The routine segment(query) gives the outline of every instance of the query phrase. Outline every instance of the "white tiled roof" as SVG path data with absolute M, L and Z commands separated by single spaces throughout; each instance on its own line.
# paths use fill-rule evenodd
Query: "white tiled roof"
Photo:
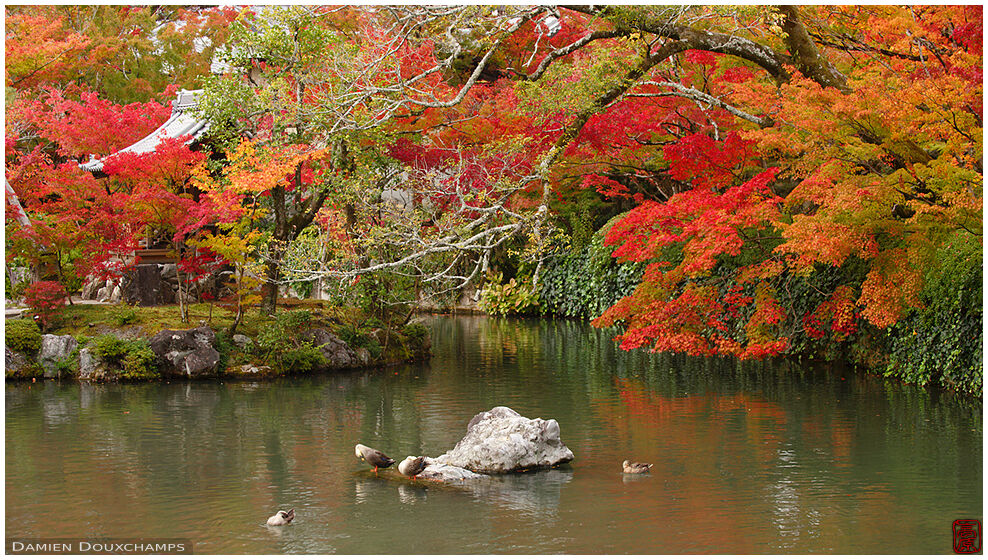
M 188 144 L 206 132 L 209 127 L 208 121 L 199 119 L 193 115 L 191 110 L 198 106 L 198 98 L 203 90 L 182 90 L 172 102 L 172 112 L 169 119 L 148 136 L 127 147 L 120 150 L 109 156 L 99 159 L 91 157 L 90 161 L 79 165 L 84 171 L 95 173 L 102 172 L 105 160 L 113 155 L 124 153 L 140 154 L 152 152 L 164 138 L 177 138 L 189 135 Z

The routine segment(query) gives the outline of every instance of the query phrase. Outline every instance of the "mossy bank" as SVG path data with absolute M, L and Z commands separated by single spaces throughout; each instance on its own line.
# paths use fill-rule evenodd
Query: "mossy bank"
M 358 310 L 334 308 L 317 301 L 294 301 L 274 317 L 251 314 L 235 335 L 228 332 L 233 318 L 224 310 L 206 305 L 192 305 L 189 324 L 178 320 L 178 309 L 168 306 L 144 308 L 121 305 L 78 305 L 66 307 L 44 333 L 32 318 L 6 319 L 5 340 L 5 376 L 7 380 L 39 378 L 73 378 L 85 381 L 145 381 L 172 378 L 262 378 L 307 374 L 323 371 L 381 367 L 392 364 L 429 359 L 431 343 L 428 329 L 419 321 L 390 327 L 363 316 Z

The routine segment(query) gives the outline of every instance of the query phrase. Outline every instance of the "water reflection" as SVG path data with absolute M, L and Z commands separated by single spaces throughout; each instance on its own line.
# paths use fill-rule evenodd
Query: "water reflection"
M 454 485 L 467 490 L 477 499 L 511 509 L 541 516 L 554 516 L 559 507 L 562 488 L 573 478 L 572 472 L 566 467 L 533 472 L 494 476 L 484 479 L 462 481 Z
M 190 537 L 200 553 L 393 553 L 397 550 L 436 554 L 511 553 L 948 553 L 951 549 L 948 526 L 953 519 L 982 515 L 982 422 L 979 404 L 842 370 L 771 361 L 752 363 L 619 352 L 606 333 L 576 322 L 454 318 L 434 320 L 434 358 L 429 365 L 400 365 L 387 370 L 246 383 L 175 383 L 155 385 L 9 384 L 6 389 L 6 517 L 9 536 L 122 535 Z M 397 457 L 442 454 L 458 441 L 476 412 L 506 405 L 529 417 L 556 418 L 576 460 L 562 468 L 447 486 L 374 475 L 352 455 L 357 440 Z M 296 507 L 297 520 L 284 528 L 259 528 L 257 522 L 286 505 Z M 654 463 L 650 475 L 622 475 L 624 458 Z
M 399 500 L 403 503 L 408 504 L 414 504 L 420 501 L 424 501 L 427 497 L 427 489 L 424 485 L 407 483 L 399 484 L 397 488 Z

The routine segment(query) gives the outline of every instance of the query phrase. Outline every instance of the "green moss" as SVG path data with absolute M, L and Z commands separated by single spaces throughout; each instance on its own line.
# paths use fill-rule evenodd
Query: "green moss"
M 29 319 L 11 319 L 5 321 L 5 342 L 6 346 L 15 351 L 23 353 L 33 357 L 40 350 L 42 337 L 40 329 L 34 321 Z
M 128 380 L 144 380 L 160 378 L 160 374 L 154 366 L 155 356 L 146 340 L 134 340 L 120 339 L 111 335 L 102 335 L 95 338 L 91 347 L 93 353 L 104 365 L 120 371 L 121 378 Z

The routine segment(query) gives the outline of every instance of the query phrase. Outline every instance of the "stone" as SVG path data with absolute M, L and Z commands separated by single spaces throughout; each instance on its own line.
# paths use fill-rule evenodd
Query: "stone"
M 113 303 L 117 303 L 121 302 L 122 298 L 122 288 L 118 285 L 113 287 L 112 291 L 109 297 L 109 301 Z
M 158 287 L 159 301 L 160 304 L 173 304 L 176 302 L 177 282 L 173 283 L 163 276 L 162 276 Z
M 89 348 L 82 348 L 79 353 L 79 362 L 80 368 L 78 376 L 78 380 L 83 381 L 119 381 L 119 373 L 109 371 L 91 351 Z
M 159 369 L 163 376 L 173 376 L 194 378 L 214 376 L 218 374 L 220 355 L 215 347 L 216 341 L 215 333 L 207 326 L 201 326 L 193 329 L 183 330 L 164 330 L 153 336 L 148 343 L 158 359 Z
M 266 377 L 271 376 L 274 372 L 273 368 L 265 365 L 243 364 L 237 370 L 240 375 L 247 376 L 257 376 Z
M 174 263 L 166 263 L 161 266 L 160 273 L 161 278 L 166 280 L 170 280 L 174 279 L 177 284 L 177 265 Z
M 351 368 L 361 365 L 356 352 L 343 341 L 331 333 L 323 329 L 313 329 L 302 334 L 303 338 L 310 341 L 314 347 L 318 349 L 325 358 L 327 367 L 335 369 Z
M 86 282 L 83 286 L 81 292 L 81 298 L 85 300 L 93 300 L 99 288 L 105 286 L 105 282 L 98 279 L 93 279 Z
M 61 335 L 46 334 L 42 336 L 41 345 L 37 359 L 43 370 L 45 378 L 55 378 L 60 376 L 59 365 L 66 364 L 72 353 L 78 345 L 76 339 L 70 335 Z
M 104 287 L 98 289 L 96 293 L 96 300 L 102 302 L 109 300 L 109 293 L 110 293 L 108 288 L 104 286 Z
M 530 419 L 507 407 L 500 406 L 478 414 L 469 422 L 466 434 L 453 449 L 436 458 L 436 462 L 466 469 L 477 473 L 494 474 L 541 468 L 547 468 L 572 461 L 574 456 L 571 450 L 563 444 L 560 438 L 560 428 L 556 420 Z
M 367 366 L 371 363 L 372 357 L 369 350 L 361 347 L 356 349 L 355 352 L 358 361 L 361 366 Z
M 79 353 L 80 378 L 90 379 L 91 378 L 98 365 L 98 361 L 89 348 L 82 348 Z
M 245 351 L 249 345 L 253 342 L 251 338 L 245 335 L 237 333 L 233 335 L 232 340 L 233 342 L 240 350 Z
M 32 364 L 28 357 L 5 346 L 5 377 L 9 379 L 23 377 L 29 374 Z
M 453 482 L 465 480 L 475 480 L 487 478 L 487 475 L 482 474 L 471 471 L 464 468 L 442 463 L 434 458 L 427 457 L 428 464 L 423 472 L 418 475 L 419 478 L 444 482 Z
M 132 304 L 136 303 L 140 307 L 154 306 L 160 304 L 160 292 L 161 276 L 159 268 L 157 264 L 143 264 L 137 266 L 133 281 L 127 295 L 127 302 Z

